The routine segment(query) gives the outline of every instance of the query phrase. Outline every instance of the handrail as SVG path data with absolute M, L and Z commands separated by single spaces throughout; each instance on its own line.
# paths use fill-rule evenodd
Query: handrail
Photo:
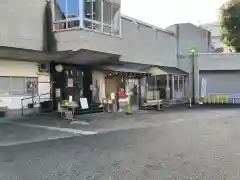
M 21 107 L 22 111 L 22 117 L 24 114 L 24 110 L 23 101 L 29 99 L 33 99 L 31 98 L 35 97 L 39 99 L 39 103 L 40 101 L 41 96 L 48 95 L 49 94 L 50 96 L 51 93 L 45 93 L 43 94 L 36 94 L 36 95 L 25 98 L 21 98 L 21 105 L 22 109 Z
M 45 95 L 52 94 L 50 93 L 45 93 L 43 94 L 39 94 L 32 96 L 24 98 L 21 98 L 21 100 L 31 99 L 31 98 L 35 97 L 39 97 Z

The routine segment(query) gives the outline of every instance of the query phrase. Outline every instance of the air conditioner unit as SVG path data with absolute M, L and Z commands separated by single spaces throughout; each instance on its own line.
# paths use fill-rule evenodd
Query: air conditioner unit
M 40 73 L 45 72 L 49 72 L 49 65 L 46 63 L 39 63 L 38 66 L 38 70 Z

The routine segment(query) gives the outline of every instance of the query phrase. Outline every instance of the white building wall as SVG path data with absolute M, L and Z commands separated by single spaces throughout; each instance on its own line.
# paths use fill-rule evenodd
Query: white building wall
M 194 75 L 195 95 L 195 99 L 197 103 L 200 99 L 201 80 L 202 76 L 212 80 L 211 92 L 209 91 L 210 94 L 218 93 L 226 94 L 233 93 L 229 91 L 229 86 L 234 92 L 234 94 L 238 94 L 237 92 L 239 87 L 234 79 L 237 79 L 239 73 L 235 73 L 240 70 L 240 54 L 236 53 L 199 53 L 194 56 L 194 60 L 195 70 Z M 190 77 L 190 81 L 189 86 L 190 90 L 190 94 L 192 93 L 193 85 L 193 81 L 192 79 L 193 75 L 192 68 L 193 64 L 193 59 L 190 55 L 186 57 L 178 60 L 179 68 L 180 68 L 188 72 Z M 213 79 L 217 77 L 220 77 L 217 81 Z M 224 81 L 232 81 L 227 83 Z M 215 87 L 215 92 L 213 91 Z
M 18 61 L 6 60 L 2 59 L 1 61 L 0 59 L 0 76 L 23 77 L 36 77 L 38 78 L 38 82 L 40 82 L 38 86 L 38 94 L 50 93 L 50 83 L 40 83 L 43 82 L 49 82 L 49 75 L 38 75 L 38 68 L 37 63 L 30 62 Z M 20 109 L 21 107 L 21 98 L 25 98 L 30 96 L 18 96 L 0 95 L 0 99 L 1 101 L 0 106 L 6 106 L 10 109 Z M 24 106 L 28 103 L 32 102 L 32 98 L 24 101 Z M 41 98 L 50 98 L 49 94 Z
M 186 56 L 190 54 L 190 50 L 193 48 L 196 48 L 197 52 L 202 53 L 210 52 L 211 50 L 211 36 L 210 32 L 202 28 L 189 23 L 184 23 L 180 24 L 176 24 L 169 27 L 167 27 L 167 30 L 171 31 L 176 35 L 177 39 L 177 45 L 178 55 L 182 56 Z
M 22 48 L 38 50 L 42 50 L 43 42 L 43 21 L 44 9 L 46 2 L 45 0 L 2 0 L 0 7 L 0 20 L 1 24 L 0 29 L 0 46 L 4 46 Z
M 126 17 L 122 17 L 122 37 L 115 37 L 97 32 L 86 30 L 81 29 L 69 30 L 59 32 L 55 32 L 55 36 L 57 41 L 57 47 L 59 51 L 67 50 L 71 50 L 86 49 L 103 52 L 122 55 L 120 61 L 124 61 L 138 63 L 150 64 L 166 66 L 171 66 L 175 67 L 177 64 L 177 49 L 176 38 L 173 33 L 165 30 L 161 30 L 157 28 L 142 22 Z
M 33 77 L 37 77 L 38 68 L 37 63 L 28 62 L 20 61 L 4 60 L 0 60 L 0 76 L 20 76 Z
M 216 53 L 208 53 L 204 54 L 198 54 L 197 53 L 196 58 L 198 62 L 198 66 L 199 70 L 239 70 L 240 68 L 240 54 L 238 53 L 220 53 L 222 54 Z

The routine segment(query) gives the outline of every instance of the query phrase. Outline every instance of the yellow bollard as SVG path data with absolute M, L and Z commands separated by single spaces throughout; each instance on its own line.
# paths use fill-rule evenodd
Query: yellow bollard
M 224 97 L 222 95 L 220 98 L 220 103 L 223 104 L 224 104 Z
M 211 104 L 211 97 L 209 95 L 208 100 L 208 104 Z
M 206 104 L 206 97 L 204 97 L 206 96 L 202 97 L 202 103 L 205 104 Z
M 216 97 L 212 96 L 212 104 L 215 104 L 215 98 Z
M 221 103 L 220 102 L 220 98 L 221 97 L 217 96 L 217 104 Z
M 228 96 L 226 96 L 225 99 L 225 104 L 228 104 Z
M 129 115 L 133 114 L 132 113 L 131 110 L 131 106 L 130 97 L 128 99 L 128 105 L 126 114 Z

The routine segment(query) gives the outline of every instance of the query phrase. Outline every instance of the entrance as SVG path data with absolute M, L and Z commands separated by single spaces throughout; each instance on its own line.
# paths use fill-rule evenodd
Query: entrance
M 90 68 L 83 66 L 70 65 L 68 64 L 61 65 L 61 71 L 56 69 L 57 64 L 53 62 L 52 62 L 50 66 L 51 68 L 51 72 L 50 79 L 52 83 L 52 91 L 53 109 L 57 111 L 57 104 L 59 100 L 69 100 L 70 96 L 72 98 L 71 99 L 79 104 L 80 100 L 80 97 L 84 97 L 87 98 L 89 105 L 92 101 L 92 92 L 90 88 L 90 86 L 92 83 L 92 74 Z M 58 92 L 60 93 L 55 93 Z

